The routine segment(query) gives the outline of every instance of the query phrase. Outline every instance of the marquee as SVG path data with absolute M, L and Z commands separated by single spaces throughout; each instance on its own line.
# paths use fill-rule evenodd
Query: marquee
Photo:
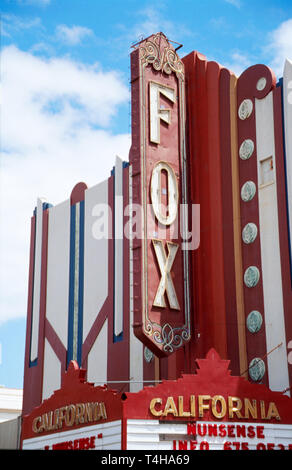
M 55 393 L 39 407 L 35 408 L 31 414 L 24 417 L 22 433 L 22 449 L 85 450 L 166 450 L 170 451 L 211 450 L 292 450 L 292 403 L 290 398 L 279 392 L 272 392 L 263 384 L 252 384 L 242 377 L 232 376 L 229 367 L 229 361 L 221 359 L 215 350 L 211 349 L 205 359 L 197 359 L 197 370 L 195 374 L 184 374 L 177 380 L 166 380 L 154 387 L 146 387 L 138 393 L 118 393 L 105 386 L 97 387 L 85 381 L 85 370 L 79 369 L 76 363 L 71 362 L 68 371 L 64 376 L 62 388 Z
M 85 381 L 86 370 L 80 369 L 76 361 L 71 361 L 67 371 L 63 376 L 62 387 L 45 400 L 28 415 L 24 416 L 22 430 L 22 449 L 64 450 L 89 450 L 106 448 L 111 449 L 121 449 L 121 436 L 122 402 L 120 394 L 107 388 L 107 386 L 95 386 L 91 383 Z
M 127 418 L 127 449 L 194 450 L 267 450 L 271 449 L 292 450 L 292 403 L 290 398 L 278 392 L 272 392 L 264 384 L 252 384 L 242 377 L 232 376 L 229 367 L 229 361 L 221 359 L 215 350 L 211 349 L 205 359 L 197 359 L 198 368 L 196 374 L 183 374 L 181 378 L 175 381 L 165 381 L 155 387 L 146 387 L 137 394 L 126 393 L 124 413 Z

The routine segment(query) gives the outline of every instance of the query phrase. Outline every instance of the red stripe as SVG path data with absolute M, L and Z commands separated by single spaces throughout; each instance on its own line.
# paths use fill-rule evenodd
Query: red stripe
M 201 230 L 200 245 L 198 249 L 192 253 L 193 259 L 193 273 L 194 279 L 193 290 L 196 301 L 194 319 L 195 337 L 192 343 L 193 356 L 197 357 L 205 354 L 213 346 L 223 358 L 227 356 L 226 319 L 225 282 L 224 283 L 223 217 L 222 180 L 221 182 L 222 166 L 220 147 L 220 114 L 219 101 L 220 91 L 219 87 L 220 67 L 216 62 L 207 62 L 203 56 L 193 53 L 184 58 L 187 86 L 189 148 L 191 165 L 192 191 L 192 202 L 200 204 L 200 211 L 201 219 L 200 224 Z
M 125 412 L 123 411 L 122 424 L 122 441 L 121 450 L 127 450 L 127 418 L 123 417 L 125 416 Z M 123 410 L 124 410 L 124 406 L 123 405 Z M 123 403 L 124 405 L 124 402 Z
M 114 238 L 109 241 L 109 259 L 108 264 L 109 286 L 108 331 L 108 362 L 107 371 L 108 381 L 129 380 L 129 334 L 127 330 L 129 322 L 123 322 L 123 340 L 116 342 L 113 341 L 114 335 L 114 320 L 113 316 L 114 312 L 114 288 L 113 290 L 114 282 Z M 109 178 L 108 203 L 112 210 L 112 220 L 111 223 L 114 228 L 114 177 Z M 112 388 L 123 391 L 127 390 L 128 384 L 122 383 L 112 385 Z M 126 198 L 123 203 L 128 203 Z M 109 232 L 114 234 L 114 229 Z M 124 284 L 125 290 L 128 286 Z
M 108 320 L 108 346 L 110 341 L 110 334 L 113 333 L 112 325 L 113 305 L 113 279 L 114 274 L 113 265 L 113 242 L 112 238 L 113 228 L 113 221 L 111 217 L 108 222 L 108 232 L 109 236 L 108 241 L 108 294 L 101 309 L 96 313 L 96 317 L 82 345 L 82 367 L 87 368 L 88 356 L 107 318 Z M 108 203 L 111 209 L 109 213 L 113 215 L 113 178 L 111 177 L 108 181 Z M 109 359 L 109 346 L 108 350 L 104 352 Z M 109 372 L 107 371 L 107 377 Z
M 28 294 L 27 315 L 26 334 L 25 357 L 24 369 L 23 398 L 23 405 L 22 414 L 24 415 L 30 412 L 32 408 L 31 403 L 31 396 L 32 390 L 30 378 L 29 358 L 30 356 L 30 343 L 32 320 L 33 287 L 34 271 L 35 245 L 36 219 L 35 215 L 31 219 L 30 251 L 29 271 L 28 284 Z
M 56 333 L 54 329 L 47 318 L 45 320 L 45 332 L 46 338 L 50 344 L 50 345 L 58 358 L 61 364 L 61 375 L 62 373 L 62 376 L 66 369 L 66 364 L 67 350 Z
M 232 176 L 231 150 L 230 105 L 230 72 L 226 69 L 222 69 L 220 76 L 220 141 L 221 163 L 222 219 L 224 262 L 224 290 L 226 310 L 226 324 L 227 346 L 228 356 L 231 361 L 231 369 L 234 374 L 240 374 L 238 333 L 235 275 L 234 240 Z
M 46 303 L 47 281 L 47 267 L 48 245 L 48 229 L 49 209 L 43 211 L 42 232 L 42 249 L 41 274 L 40 297 L 40 312 L 39 325 L 38 348 L 37 380 L 38 386 L 38 398 L 40 404 L 42 400 L 43 372 L 44 352 L 44 336 L 45 332 L 44 330 L 46 314 Z
M 257 189 L 256 194 L 252 200 L 248 202 L 240 201 L 241 218 L 242 228 L 249 222 L 255 223 L 258 228 L 258 233 L 257 237 L 253 243 L 249 244 L 242 243 L 243 274 L 249 266 L 255 266 L 259 269 L 260 275 L 260 279 L 258 283 L 255 287 L 250 288 L 243 284 L 244 292 L 244 301 L 246 318 L 252 310 L 258 310 L 263 316 L 263 324 L 260 331 L 256 334 L 250 333 L 246 327 L 246 339 L 248 364 L 254 357 L 263 357 L 267 354 L 266 344 L 265 321 L 264 303 L 262 277 L 260 230 L 259 219 L 258 186 L 257 154 L 256 143 L 255 104 L 255 97 L 261 99 L 266 95 L 273 85 L 272 77 L 267 67 L 260 65 L 256 65 L 246 70 L 238 79 L 237 93 L 237 106 L 239 107 L 242 101 L 248 98 L 253 102 L 253 111 L 250 117 L 244 120 L 237 118 L 238 126 L 238 156 L 240 146 L 245 139 L 251 139 L 254 143 L 254 151 L 251 157 L 247 160 L 243 160 L 239 157 L 239 175 L 240 189 L 245 182 L 250 180 L 255 182 Z M 266 77 L 267 82 L 266 88 L 260 92 L 256 89 L 257 80 L 262 77 Z M 268 384 L 268 367 L 267 362 L 265 359 L 266 372 L 263 378 L 263 383 Z
M 111 305 L 111 301 L 109 297 L 107 297 L 100 311 L 96 313 L 96 318 L 83 344 L 82 351 L 82 368 L 86 366 L 88 355 L 95 341 L 101 330 L 108 315 L 109 310 Z
M 130 251 L 129 239 L 124 232 L 123 247 L 123 342 L 122 340 L 123 345 L 124 363 L 123 373 L 125 381 L 130 379 L 130 328 L 132 328 L 132 325 L 130 325 L 130 300 L 129 296 L 130 292 L 129 286 L 130 282 L 130 275 L 129 270 L 130 266 L 129 261 Z M 127 221 L 128 223 L 128 218 L 125 214 L 125 209 L 129 203 L 129 167 L 123 169 L 123 209 L 124 211 L 123 224 L 124 229 Z M 126 385 L 123 389 L 123 391 L 129 391 L 129 385 Z
M 209 286 L 208 306 L 212 338 L 213 346 L 222 358 L 227 358 L 226 341 L 226 317 L 225 313 L 226 309 L 224 290 L 224 260 L 223 245 L 222 194 L 221 177 L 222 173 L 220 149 L 219 104 L 219 82 L 220 66 L 214 62 L 209 62 L 207 65 L 207 88 L 208 122 L 208 146 L 208 153 L 204 156 L 208 161 L 208 177 L 206 182 L 209 193 L 209 233 L 208 273 L 206 273 L 205 280 Z
M 200 248 L 192 253 L 193 297 L 193 311 L 192 320 L 193 338 L 191 341 L 191 357 L 204 357 L 204 347 L 205 339 L 201 332 L 205 330 L 204 304 L 203 306 L 204 295 L 203 291 L 204 287 L 203 279 L 201 275 L 203 264 L 203 257 L 202 255 L 206 241 L 204 234 L 206 212 L 205 207 L 206 199 L 200 202 L 200 181 L 202 176 L 204 176 L 204 167 L 202 159 L 199 158 L 203 153 L 203 144 L 202 139 L 198 138 L 202 129 L 206 131 L 207 111 L 205 106 L 206 98 L 205 76 L 206 60 L 204 56 L 194 52 L 183 58 L 185 68 L 187 107 L 187 124 L 188 150 L 190 170 L 190 195 L 192 204 L 201 204 L 200 210 L 201 222 L 200 220 L 201 231 Z M 193 366 L 192 371 L 196 367 L 193 361 Z
M 85 183 L 81 182 L 75 185 L 71 193 L 70 200 L 70 202 L 71 206 L 81 201 L 84 201 L 85 195 L 85 190 L 87 189 L 87 185 Z
M 35 244 L 36 218 L 32 217 L 31 226 L 30 262 L 29 275 L 28 315 L 27 324 L 24 380 L 23 414 L 26 414 L 41 403 L 42 399 L 43 368 L 44 350 L 44 326 L 46 310 L 47 267 L 48 226 L 48 209 L 43 211 L 42 232 L 41 270 L 40 295 L 39 329 L 38 334 L 38 351 L 37 364 L 29 368 L 30 343 L 31 335 L 32 309 L 33 295 L 33 284 L 35 257 Z

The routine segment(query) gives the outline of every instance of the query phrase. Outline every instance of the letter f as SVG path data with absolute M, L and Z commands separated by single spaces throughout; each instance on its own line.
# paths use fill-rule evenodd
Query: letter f
M 165 123 L 170 124 L 170 109 L 166 109 L 161 107 L 159 102 L 160 100 L 160 94 L 164 95 L 169 100 L 174 103 L 175 101 L 175 91 L 174 89 L 155 82 L 150 82 L 150 141 L 156 143 L 160 143 L 160 120 L 164 121 Z

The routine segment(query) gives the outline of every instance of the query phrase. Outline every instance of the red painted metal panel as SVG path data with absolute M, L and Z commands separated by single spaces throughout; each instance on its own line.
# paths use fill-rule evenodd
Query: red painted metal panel
M 240 188 L 248 181 L 253 181 L 257 187 L 258 181 L 256 137 L 255 110 L 255 98 L 262 99 L 275 85 L 275 77 L 269 68 L 263 65 L 257 65 L 249 68 L 239 77 L 237 89 L 237 103 L 238 109 L 243 101 L 249 99 L 252 104 L 252 112 L 247 118 L 241 119 L 238 115 L 238 146 L 239 172 Z M 251 311 L 256 310 L 260 312 L 264 318 L 264 304 L 261 265 L 260 231 L 258 231 L 258 235 L 253 243 L 248 244 L 242 243 L 243 271 L 252 266 L 258 267 L 260 278 L 256 286 L 252 287 L 248 287 L 244 284 L 244 298 L 246 317 Z M 265 359 L 266 372 L 268 367 L 266 357 L 266 336 L 264 322 L 260 331 L 255 335 L 246 330 L 247 357 L 249 362 L 255 357 L 260 357 Z M 245 202 L 241 200 L 241 218 L 242 230 L 247 223 L 253 222 L 259 229 L 259 214 L 258 189 L 252 200 Z M 254 144 L 254 149 L 251 157 L 246 159 L 240 158 L 240 147 L 246 139 L 250 139 Z M 256 86 L 258 80 L 263 77 L 267 80 L 264 90 L 258 90 Z M 266 373 L 263 379 L 264 383 L 268 384 L 268 374 Z
M 60 362 L 61 366 L 61 371 L 62 375 L 64 373 L 66 369 L 67 355 L 67 350 L 60 339 L 57 335 L 54 329 L 47 318 L 45 318 L 45 336 L 50 345 Z
M 85 183 L 81 182 L 78 182 L 74 187 L 71 193 L 70 200 L 70 202 L 71 206 L 81 201 L 84 201 L 84 197 L 87 186 Z
M 23 406 L 22 404 L 23 413 L 28 413 L 32 408 L 31 399 L 33 395 L 33 385 L 31 381 L 31 372 L 29 367 L 30 347 L 31 328 L 32 322 L 32 315 L 33 293 L 34 266 L 35 248 L 36 222 L 35 215 L 31 219 L 30 251 L 29 271 L 28 292 L 27 318 L 26 329 L 25 361 L 24 362 L 24 380 L 23 387 L 24 391 L 23 396 Z
M 204 260 L 208 259 L 204 254 L 204 252 L 207 241 L 204 228 L 207 222 L 207 209 L 208 205 L 207 198 L 200 198 L 201 185 L 204 187 L 203 180 L 205 183 L 207 170 L 204 158 L 199 157 L 204 154 L 204 140 L 197 137 L 204 134 L 206 140 L 208 137 L 206 125 L 207 119 L 205 75 L 206 65 L 206 57 L 196 52 L 193 52 L 183 58 L 185 69 L 186 82 L 187 136 L 189 158 L 190 178 L 190 196 L 192 204 L 200 204 L 200 242 L 199 249 L 194 251 L 191 258 L 192 268 L 193 302 L 192 323 L 193 335 L 191 343 L 191 355 L 198 356 L 204 355 L 204 347 L 206 340 L 209 341 L 208 335 L 201 334 L 207 330 L 208 321 L 204 313 L 206 310 L 204 304 L 205 295 L 204 291 L 206 284 L 203 276 Z M 192 363 L 192 369 L 196 365 Z M 207 347 L 210 346 L 208 342 Z
M 38 338 L 38 355 L 36 363 L 32 365 L 29 361 L 30 353 L 31 330 L 32 324 L 33 282 L 34 275 L 35 253 L 36 217 L 31 218 L 31 233 L 30 256 L 29 279 L 28 310 L 27 318 L 26 339 L 24 374 L 24 380 L 23 409 L 22 413 L 27 413 L 34 407 L 41 403 L 42 395 L 43 371 L 44 347 L 45 322 L 46 300 L 47 270 L 47 257 L 48 235 L 48 209 L 43 210 L 42 233 L 41 268 L 40 299 L 39 325 Z
M 185 344 L 190 338 L 189 300 L 188 283 L 188 253 L 181 249 L 182 236 L 180 232 L 181 203 L 185 202 L 186 194 L 186 182 L 184 138 L 184 90 L 183 65 L 164 35 L 161 33 L 144 40 L 131 55 L 132 89 L 132 145 L 130 153 L 130 163 L 133 169 L 133 203 L 141 205 L 142 226 L 139 239 L 133 240 L 134 286 L 134 331 L 137 337 L 158 356 L 166 356 Z M 173 222 L 162 227 L 154 216 L 150 191 L 153 170 L 159 162 L 165 162 L 175 175 L 178 186 L 178 210 L 176 221 L 179 233 L 172 235 Z M 172 306 L 168 295 L 164 306 L 158 306 L 155 300 L 162 276 L 153 239 L 165 249 L 165 258 L 169 256 L 170 248 L 167 242 L 175 243 L 178 248 L 171 270 L 170 276 L 174 284 L 179 306 Z M 167 123 L 158 120 L 160 142 L 155 142 L 150 132 L 151 122 L 150 109 L 161 112 L 168 109 L 171 117 Z M 172 94 L 172 99 L 164 96 L 164 92 L 160 93 L 158 98 L 160 110 L 150 106 L 151 86 L 160 87 Z
M 138 393 L 126 393 L 124 397 L 123 415 L 126 419 L 156 419 L 171 422 L 186 420 L 192 422 L 199 420 L 220 422 L 237 421 L 285 424 L 292 424 L 292 399 L 279 392 L 272 392 L 266 385 L 251 383 L 242 377 L 232 375 L 229 366 L 230 361 L 221 358 L 215 350 L 211 349 L 204 359 L 197 359 L 198 368 L 195 374 L 184 374 L 177 380 L 171 380 L 165 381 L 155 387 L 146 387 Z M 214 416 L 211 403 L 212 397 L 223 399 L 226 404 L 226 409 L 224 409 L 220 418 Z M 199 406 L 198 401 L 200 395 L 208 406 L 201 408 L 203 415 L 199 416 Z M 230 410 L 230 403 L 241 403 L 235 411 Z M 250 412 L 246 399 L 256 410 L 253 416 Z M 277 412 L 268 414 L 270 406 Z M 151 400 L 153 409 L 158 413 L 154 415 L 151 411 Z M 193 407 L 191 410 L 190 399 L 193 395 Z M 188 413 L 188 418 L 184 417 L 183 412 Z M 178 404 L 179 396 L 181 402 L 182 406 Z M 165 408 L 169 411 L 163 414 Z
M 71 361 L 68 368 L 67 372 L 63 373 L 62 386 L 59 390 L 55 391 L 51 397 L 43 402 L 40 406 L 35 407 L 31 413 L 23 416 L 23 421 L 21 437 L 21 442 L 25 439 L 46 435 L 53 433 L 61 429 L 66 430 L 81 428 L 90 424 L 84 419 L 77 424 L 71 424 L 67 427 L 63 417 L 60 421 L 58 411 L 74 405 L 96 402 L 100 403 L 104 403 L 107 417 L 105 421 L 103 418 L 97 422 L 108 422 L 120 419 L 122 418 L 122 405 L 121 394 L 109 389 L 105 386 L 95 386 L 91 383 L 85 381 L 86 370 L 80 369 L 76 361 Z M 46 414 L 53 414 L 53 419 L 50 424 L 55 424 L 54 429 L 49 429 L 49 420 L 45 420 L 48 429 L 44 429 L 39 434 L 33 431 L 38 426 L 32 426 L 36 418 L 39 422 L 38 418 Z M 70 413 L 71 418 L 73 413 Z
M 49 214 L 49 210 L 47 209 L 43 211 L 42 243 L 42 251 L 41 255 L 42 259 L 41 270 L 40 300 L 40 313 L 39 326 L 38 349 L 38 359 L 37 368 L 38 372 L 37 383 L 38 397 L 38 401 L 41 402 L 42 398 L 43 375 L 44 355 L 44 343 L 45 329 L 46 307 L 47 279 L 47 267 L 48 245 L 48 232 Z
M 220 75 L 220 99 L 219 103 L 220 135 L 221 168 L 222 214 L 222 227 L 223 249 L 224 291 L 226 315 L 226 330 L 227 356 L 231 362 L 231 367 L 235 374 L 240 374 L 239 351 L 238 326 L 236 296 L 235 271 L 234 232 L 233 207 L 232 174 L 231 135 L 230 83 L 232 73 L 226 69 L 222 69 Z
M 227 94 L 228 77 L 221 76 L 221 69 L 219 65 L 213 62 L 207 62 L 204 56 L 196 53 L 192 53 L 184 58 L 187 85 L 188 133 L 189 142 L 192 203 L 200 204 L 200 246 L 192 253 L 193 283 L 193 288 L 195 307 L 195 313 L 193 317 L 195 337 L 191 344 L 193 355 L 205 355 L 210 347 L 215 347 L 223 357 L 227 357 L 227 337 L 226 326 L 235 303 L 235 295 L 232 277 L 233 273 L 232 262 L 233 257 L 232 246 L 233 231 L 232 226 L 232 206 L 230 202 L 230 196 L 232 192 L 232 183 L 228 176 L 231 171 L 230 143 L 224 140 L 229 133 L 230 124 L 228 120 L 228 106 L 229 98 Z M 222 108 L 224 104 L 227 115 L 222 116 Z M 230 226 L 226 226 L 226 221 L 229 216 Z M 225 257 L 228 250 L 230 257 Z
M 114 240 L 113 238 L 109 240 L 109 257 L 108 261 L 109 277 L 109 305 L 107 317 L 108 317 L 108 347 L 107 378 L 111 387 L 110 381 L 122 380 L 119 384 L 114 384 L 113 387 L 122 390 L 127 390 L 129 385 L 128 383 L 121 382 L 124 380 L 129 380 L 129 313 L 124 311 L 123 336 L 123 340 L 115 342 L 114 339 L 114 271 Z M 112 228 L 114 225 L 114 213 L 113 209 L 114 205 L 114 179 L 112 176 L 109 180 L 108 203 L 112 210 Z M 128 303 L 128 295 L 124 296 L 124 302 Z M 127 197 L 125 194 L 124 203 L 126 205 Z M 125 289 L 128 289 L 128 284 L 124 284 Z M 109 233 L 114 233 L 110 228 Z M 125 247 L 126 241 L 124 241 L 124 249 Z M 124 262 L 127 263 L 124 256 Z M 124 267 L 126 269 L 125 264 Z

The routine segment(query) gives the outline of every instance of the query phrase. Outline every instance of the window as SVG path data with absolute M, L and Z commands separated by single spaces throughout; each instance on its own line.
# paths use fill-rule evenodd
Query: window
M 267 184 L 275 182 L 274 181 L 274 168 L 273 157 L 271 156 L 261 161 L 260 162 L 260 184 L 263 185 Z

